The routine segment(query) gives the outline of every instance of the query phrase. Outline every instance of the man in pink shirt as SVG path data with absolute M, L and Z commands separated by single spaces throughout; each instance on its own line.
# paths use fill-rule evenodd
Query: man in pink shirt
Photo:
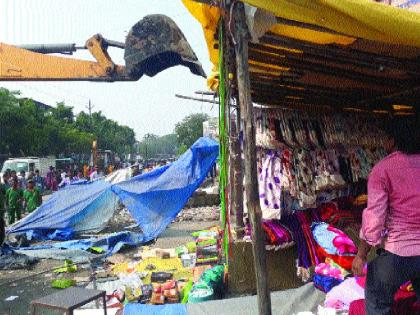
M 372 261 L 368 263 L 368 269 L 365 293 L 366 297 L 366 315 L 380 315 L 391 314 L 393 298 L 400 285 L 410 279 L 420 302 L 420 137 L 418 117 L 407 120 L 394 120 L 389 127 L 388 151 L 392 153 L 374 167 L 369 177 L 368 186 L 368 205 L 363 214 L 362 227 L 360 233 L 361 244 L 353 264 L 353 273 L 360 276 L 363 272 L 363 267 L 367 260 L 367 255 L 372 247 L 378 247 L 378 256 Z

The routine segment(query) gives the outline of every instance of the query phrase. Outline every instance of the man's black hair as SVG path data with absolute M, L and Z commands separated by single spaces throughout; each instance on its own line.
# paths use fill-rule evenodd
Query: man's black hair
M 393 117 L 389 122 L 385 124 L 385 130 L 389 136 L 393 138 L 395 142 L 397 149 L 402 152 L 406 154 L 420 154 L 420 125 L 419 114 L 409 116 L 405 116 Z

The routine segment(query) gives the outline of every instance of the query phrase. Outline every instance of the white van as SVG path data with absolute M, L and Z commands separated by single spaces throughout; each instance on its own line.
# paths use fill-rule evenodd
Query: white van
M 42 158 L 36 157 L 30 157 L 12 158 L 5 161 L 2 168 L 0 175 L 2 179 L 4 173 L 8 169 L 16 171 L 18 175 L 23 169 L 27 178 L 29 175 L 29 173 L 35 171 L 37 168 L 40 172 L 40 176 L 46 176 L 50 166 L 56 167 L 55 157 L 51 157 Z

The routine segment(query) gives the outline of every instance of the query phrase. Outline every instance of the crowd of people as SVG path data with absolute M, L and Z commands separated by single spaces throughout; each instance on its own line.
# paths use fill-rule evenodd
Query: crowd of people
M 13 224 L 15 221 L 20 220 L 23 214 L 32 212 L 42 204 L 42 195 L 52 192 L 71 184 L 80 181 L 95 180 L 105 175 L 98 167 L 89 167 L 85 165 L 83 168 L 79 169 L 76 167 L 68 167 L 67 170 L 58 170 L 51 166 L 45 177 L 40 175 L 39 169 L 27 174 L 24 170 L 18 173 L 14 170 L 6 170 L 0 182 L 0 217 L 3 221 L 7 212 L 7 221 L 9 225 Z M 106 173 L 113 171 L 113 167 L 109 167 L 106 171 Z
M 8 223 L 9 225 L 20 219 L 23 213 L 30 213 L 42 204 L 42 191 L 39 187 L 39 183 L 43 181 L 40 175 L 38 170 L 26 177 L 24 171 L 20 172 L 19 177 L 16 172 L 12 170 L 10 171 L 6 171 L 3 175 L 2 181 L 0 183 L 0 216 L 3 221 L 7 210 Z
M 7 221 L 9 225 L 13 224 L 15 221 L 20 220 L 23 214 L 32 212 L 42 204 L 42 195 L 56 191 L 70 185 L 99 179 L 126 165 L 110 165 L 103 169 L 97 166 L 92 167 L 85 164 L 81 168 L 76 165 L 69 166 L 65 169 L 57 169 L 51 165 L 45 176 L 41 175 L 39 169 L 28 174 L 24 171 L 17 172 L 13 170 L 6 170 L 0 182 L 0 219 L 4 220 L 7 212 Z M 131 177 L 144 173 L 149 172 L 154 169 L 170 162 L 168 161 L 162 162 L 151 162 L 143 164 L 136 163 L 129 165 Z

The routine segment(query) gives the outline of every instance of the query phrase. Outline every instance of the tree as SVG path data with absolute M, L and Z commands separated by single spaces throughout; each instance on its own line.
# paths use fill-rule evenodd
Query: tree
M 54 118 L 58 121 L 65 123 L 73 123 L 74 121 L 73 107 L 65 106 L 64 102 L 60 102 L 58 103 L 57 103 L 56 107 L 51 109 L 51 112 Z
M 132 148 L 136 142 L 134 130 L 126 126 L 122 126 L 110 119 L 107 119 L 100 111 L 92 113 L 92 117 L 88 114 L 84 112 L 79 113 L 76 118 L 75 124 L 79 130 L 87 132 L 93 133 L 100 149 L 104 149 L 111 150 L 120 154 L 127 153 L 127 148 Z
M 172 156 L 176 155 L 178 150 L 177 137 L 175 134 L 170 134 L 159 137 L 159 136 L 152 134 L 146 134 L 143 138 L 138 145 L 139 148 L 138 153 L 144 157 L 145 159 Z
M 90 153 L 93 139 L 97 139 L 101 149 L 109 149 L 119 153 L 124 153 L 135 144 L 135 133 L 130 127 L 120 125 L 116 122 L 105 117 L 101 112 L 93 113 L 91 120 L 89 115 L 83 112 L 75 118 L 72 107 L 67 106 L 63 103 L 58 103 L 56 107 L 48 110 L 38 106 L 30 99 L 19 98 L 19 93 L 0 88 L 0 154 L 45 156 L 52 154 L 57 155 L 62 154 L 69 155 L 73 153 Z
M 178 144 L 181 146 L 185 146 L 188 148 L 199 138 L 203 136 L 203 122 L 209 119 L 209 117 L 207 114 L 198 113 L 192 114 L 186 117 L 180 122 L 176 124 L 175 128 L 175 132 L 177 136 Z

